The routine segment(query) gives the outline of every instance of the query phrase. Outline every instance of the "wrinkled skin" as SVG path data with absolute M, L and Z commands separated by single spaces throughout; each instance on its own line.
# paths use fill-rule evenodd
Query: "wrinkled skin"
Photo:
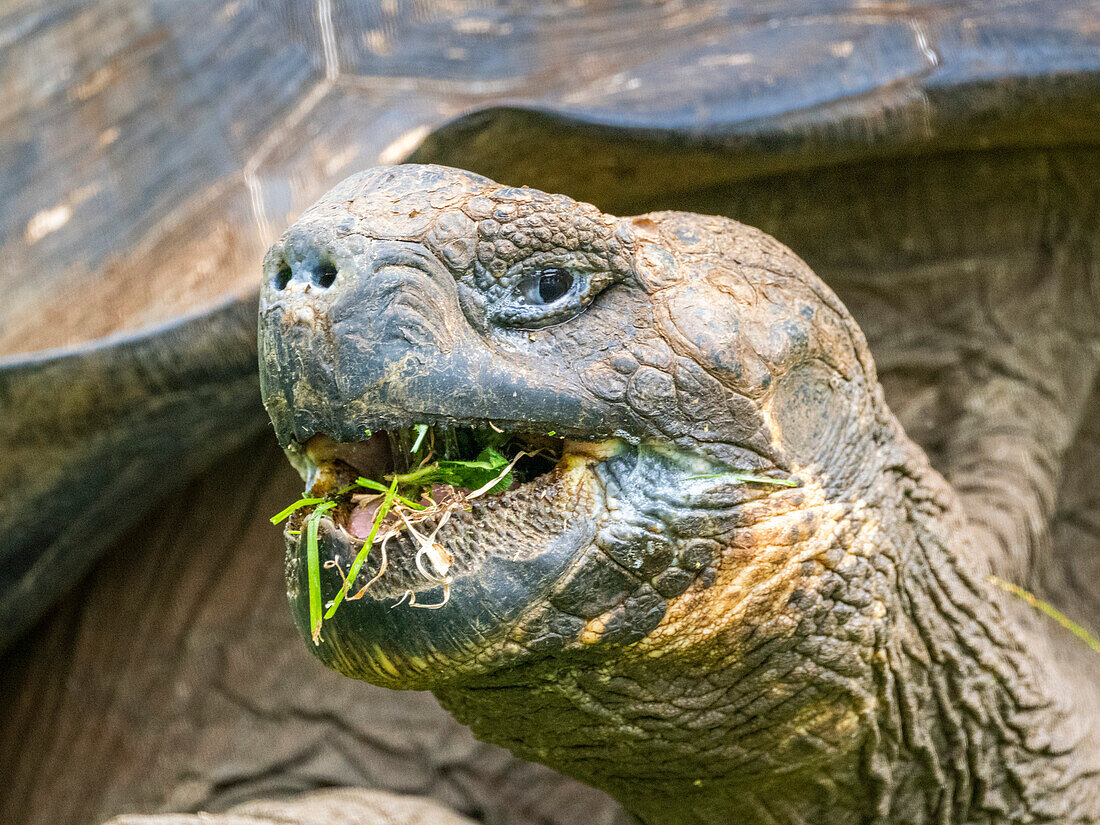
M 566 437 L 565 455 L 556 470 L 450 521 L 438 537 L 456 555 L 449 602 L 436 611 L 390 607 L 407 588 L 432 600 L 439 587 L 415 578 L 409 543 L 391 548 L 390 572 L 325 624 L 317 656 L 346 675 L 395 688 L 428 688 L 480 737 L 604 789 L 645 822 L 1100 822 L 1100 744 L 1093 692 L 1072 703 L 1073 674 L 1042 665 L 1045 640 L 985 580 L 1006 570 L 1003 551 L 903 431 L 887 407 L 862 333 L 832 292 L 789 250 L 757 230 L 728 220 L 667 212 L 619 220 L 560 196 L 501 186 L 450 168 L 409 166 L 367 171 L 342 183 L 292 226 L 268 254 L 261 310 L 261 372 L 266 406 L 292 461 L 307 475 L 315 471 L 302 445 L 315 432 L 350 443 L 373 431 L 414 424 L 485 426 Z M 289 535 L 288 590 L 306 638 L 304 545 Z M 549 267 L 573 272 L 573 288 L 559 300 L 541 303 L 531 285 Z M 347 558 L 352 546 L 342 526 L 323 519 L 321 559 Z M 709 477 L 730 469 L 798 483 L 794 488 Z M 341 580 L 326 569 L 322 590 L 331 599 Z

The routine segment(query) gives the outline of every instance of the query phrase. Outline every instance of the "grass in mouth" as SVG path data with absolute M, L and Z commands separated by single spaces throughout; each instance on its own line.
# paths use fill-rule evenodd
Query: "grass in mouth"
M 416 467 L 408 472 L 387 474 L 384 478 L 388 483 L 361 477 L 351 484 L 325 497 L 303 497 L 271 518 L 272 524 L 278 524 L 303 507 L 314 507 L 303 523 L 306 545 L 309 614 L 311 635 L 314 644 L 320 644 L 322 621 L 331 619 L 343 601 L 362 597 L 369 586 L 381 576 L 386 564 L 385 543 L 400 532 L 407 532 L 418 546 L 416 565 L 421 574 L 444 588 L 444 601 L 434 605 L 418 604 L 411 590 L 404 594 L 412 607 L 441 608 L 449 598 L 451 556 L 434 538 L 454 511 L 480 496 L 504 491 L 513 484 L 512 470 L 519 458 L 533 453 L 520 451 L 509 461 L 500 450 L 506 439 L 490 432 L 484 437 L 486 443 L 474 460 L 435 459 L 434 434 L 427 425 L 417 425 L 408 433 L 402 433 L 404 443 L 412 442 L 408 452 Z M 358 505 L 376 506 L 369 533 L 345 576 L 341 571 L 343 585 L 322 615 L 318 536 L 321 516 L 351 499 Z M 380 544 L 383 559 L 378 573 L 353 596 L 349 592 L 375 544 Z M 436 524 L 430 535 L 425 535 L 415 526 L 428 518 L 435 518 Z M 384 527 L 387 517 L 394 514 L 398 518 Z M 337 566 L 335 562 L 327 562 L 325 566 Z

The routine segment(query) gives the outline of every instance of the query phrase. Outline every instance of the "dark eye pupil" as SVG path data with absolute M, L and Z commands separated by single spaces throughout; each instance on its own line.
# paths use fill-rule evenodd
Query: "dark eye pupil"
M 549 269 L 540 273 L 538 285 L 538 294 L 542 302 L 547 303 L 553 302 L 568 292 L 573 282 L 573 276 L 565 270 L 559 269 Z

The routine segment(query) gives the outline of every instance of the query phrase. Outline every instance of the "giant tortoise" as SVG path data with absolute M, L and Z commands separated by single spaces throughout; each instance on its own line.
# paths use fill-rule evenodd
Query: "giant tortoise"
M 1097 270 L 1100 13 L 1088 3 L 748 3 L 338 5 L 128 3 L 19 7 L 3 17 L 3 321 L 0 327 L 0 621 L 4 644 L 0 821 L 93 823 L 115 814 L 220 811 L 226 822 L 926 822 L 1100 822 L 1100 659 L 1089 647 L 1100 624 L 1098 512 L 1100 280 Z M 277 438 L 320 496 L 348 469 L 392 474 L 385 432 L 447 439 L 500 431 L 542 459 L 521 469 L 526 483 L 458 510 L 440 530 L 450 561 L 424 561 L 400 533 L 390 547 L 391 570 L 316 628 L 310 609 L 308 508 L 292 517 L 287 559 L 267 518 L 299 495 L 301 483 L 278 451 L 259 397 L 255 313 L 262 282 L 264 392 Z M 352 507 L 316 517 L 322 596 L 334 600 L 357 538 Z M 307 650 L 342 672 L 388 687 L 428 689 L 490 745 L 479 743 L 428 694 L 367 686 L 321 668 Z M 300 216 L 333 183 L 367 166 Z

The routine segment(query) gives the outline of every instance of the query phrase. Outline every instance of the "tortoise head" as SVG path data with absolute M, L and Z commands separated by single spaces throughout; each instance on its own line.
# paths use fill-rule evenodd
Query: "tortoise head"
M 852 549 L 863 526 L 851 514 L 875 507 L 876 478 L 892 459 L 891 426 L 861 333 L 839 302 L 793 253 L 758 230 L 727 220 L 672 212 L 618 219 L 585 204 L 444 167 L 411 165 L 367 170 L 341 183 L 292 225 L 266 256 L 261 312 L 260 357 L 263 395 L 280 441 L 317 498 L 363 475 L 385 483 L 414 458 L 470 460 L 490 441 L 507 459 L 524 452 L 502 493 L 455 492 L 428 517 L 412 510 L 370 554 L 338 607 L 310 646 L 326 664 L 352 677 L 396 688 L 431 689 L 480 735 L 627 797 L 622 771 L 667 793 L 696 793 L 719 774 L 817 771 L 827 755 L 820 742 L 855 739 L 870 688 L 869 665 L 882 611 L 867 594 L 874 558 Z M 320 590 L 326 604 L 336 598 L 377 517 L 378 499 L 364 491 L 318 518 Z M 287 588 L 298 624 L 308 639 L 309 542 L 301 511 L 288 528 Z M 723 759 L 700 743 L 722 740 Z M 653 770 L 655 755 L 679 768 Z

